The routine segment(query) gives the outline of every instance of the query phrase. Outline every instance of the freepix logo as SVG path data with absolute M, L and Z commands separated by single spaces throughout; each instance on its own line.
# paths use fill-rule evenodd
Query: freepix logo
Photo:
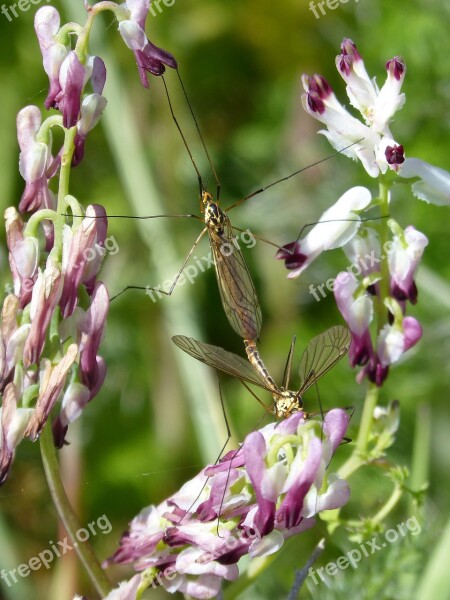
M 337 9 L 341 4 L 345 4 L 349 2 L 349 0 L 322 0 L 318 2 L 311 0 L 309 4 L 309 8 L 313 13 L 316 19 L 318 19 L 322 16 L 326 16 L 327 10 L 325 9 L 333 10 Z M 355 4 L 359 2 L 359 0 L 354 0 Z
M 105 513 L 95 521 L 88 523 L 86 528 L 81 528 L 75 533 L 76 540 L 71 542 L 67 537 L 57 542 L 49 541 L 49 547 L 44 550 L 37 555 L 29 559 L 27 563 L 20 564 L 15 568 L 8 571 L 1 569 L 0 576 L 9 588 L 18 581 L 18 577 L 24 578 L 30 575 L 31 571 L 36 571 L 44 567 L 48 570 L 55 557 L 59 558 L 79 545 L 87 541 L 92 536 L 96 536 L 99 530 L 105 535 L 111 533 L 112 526 Z
M 173 286 L 173 282 L 177 279 L 177 287 L 184 285 L 187 280 L 190 284 L 194 284 L 195 280 L 199 274 L 204 272 L 208 269 L 215 265 L 213 256 L 210 252 L 208 255 L 200 258 L 194 255 L 193 259 L 195 264 L 189 264 L 182 271 L 181 275 L 178 273 L 158 286 L 146 286 L 146 293 L 154 303 L 169 293 Z M 234 248 L 240 249 L 240 241 L 248 248 L 253 248 L 256 243 L 256 239 L 248 228 L 238 236 L 231 238 L 229 242 L 225 242 L 221 244 L 220 249 L 221 256 L 217 260 L 223 260 L 234 253 Z
M 45 0 L 17 0 L 19 1 L 8 6 L 4 4 L 1 5 L 0 9 L 2 13 L 7 19 L 9 22 L 13 22 L 13 18 L 19 18 L 19 10 L 21 13 L 26 12 L 30 9 L 32 5 L 37 5 L 41 4 Z M 46 0 L 47 5 L 52 0 Z
M 397 542 L 400 537 L 404 537 L 409 533 L 414 536 L 421 533 L 421 527 L 416 517 L 412 517 L 405 522 L 398 524 L 397 527 L 387 530 L 384 535 L 384 541 L 379 541 L 376 536 L 360 545 L 358 548 L 354 548 L 338 558 L 335 562 L 329 562 L 323 567 L 316 569 L 309 567 L 308 574 L 316 586 L 321 582 L 327 583 L 327 577 L 333 577 L 341 570 L 345 570 L 349 567 L 356 569 L 358 568 L 360 561 L 386 548 L 391 544 Z

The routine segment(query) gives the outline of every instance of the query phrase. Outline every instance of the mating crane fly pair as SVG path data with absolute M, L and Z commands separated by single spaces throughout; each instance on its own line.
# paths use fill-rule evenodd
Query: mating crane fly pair
M 204 222 L 204 227 L 191 248 L 168 291 L 147 286 L 129 285 L 113 297 L 112 301 L 129 289 L 154 290 L 169 296 L 173 293 L 182 273 L 200 240 L 207 232 L 214 261 L 217 280 L 223 307 L 232 328 L 244 341 L 249 362 L 238 356 L 223 349 L 183 336 L 176 336 L 172 338 L 176 345 L 195 358 L 213 367 L 236 377 L 242 381 L 256 385 L 272 393 L 274 404 L 271 412 L 278 418 L 284 418 L 302 409 L 302 394 L 316 381 L 333 367 L 347 352 L 350 342 L 350 335 L 344 327 L 333 327 L 312 340 L 302 355 L 300 366 L 301 383 L 298 391 L 290 391 L 288 387 L 294 344 L 291 345 L 282 386 L 278 386 L 268 372 L 255 345 L 261 331 L 262 315 L 255 288 L 243 255 L 236 241 L 235 230 L 242 231 L 232 226 L 227 213 L 237 206 L 270 188 L 293 177 L 312 166 L 317 165 L 340 153 L 334 154 L 296 171 L 265 186 L 242 198 L 224 210 L 219 205 L 220 183 L 178 69 L 177 74 L 190 112 L 217 185 L 216 201 L 205 189 L 201 175 L 174 112 L 165 78 L 161 76 L 172 117 L 197 175 L 200 195 L 200 210 L 204 217 L 193 214 L 139 216 L 117 215 L 108 215 L 108 218 L 134 218 L 141 219 L 166 218 L 193 218 Z M 276 244 L 262 238 L 253 236 L 278 248 Z M 231 248 L 231 252 L 223 252 L 224 248 Z M 312 224 L 303 226 L 298 238 L 304 229 Z

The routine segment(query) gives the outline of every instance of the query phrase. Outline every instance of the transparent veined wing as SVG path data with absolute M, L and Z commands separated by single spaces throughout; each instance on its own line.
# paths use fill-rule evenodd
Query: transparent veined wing
M 235 332 L 243 339 L 257 340 L 259 336 L 262 322 L 262 315 L 255 288 L 242 252 L 233 242 L 236 238 L 228 217 L 225 216 L 224 234 L 220 235 L 213 230 L 208 229 L 211 247 L 214 258 L 219 289 L 223 306 L 228 319 Z
M 178 335 L 172 337 L 172 341 L 185 352 L 200 361 L 212 367 L 235 377 L 268 390 L 265 380 L 253 368 L 250 363 L 241 357 L 216 346 L 201 342 L 185 336 Z
M 347 328 L 340 326 L 336 326 L 329 329 L 312 339 L 305 350 L 301 358 L 299 370 L 301 384 L 300 395 L 305 391 L 333 367 L 347 352 L 349 348 L 351 340 L 351 335 Z

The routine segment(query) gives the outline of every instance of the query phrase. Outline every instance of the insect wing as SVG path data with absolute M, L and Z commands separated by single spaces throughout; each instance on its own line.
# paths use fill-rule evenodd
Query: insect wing
M 237 378 L 256 385 L 268 390 L 266 383 L 246 360 L 241 357 L 216 346 L 201 342 L 189 337 L 179 335 L 172 337 L 172 341 L 180 348 L 193 357 L 209 366 L 224 372 Z
M 312 339 L 305 350 L 301 358 L 299 371 L 301 383 L 301 386 L 299 391 L 300 395 L 318 380 L 334 366 L 347 352 L 349 348 L 351 340 L 350 332 L 344 327 L 340 326 L 336 326 L 329 329 Z
M 233 243 L 237 239 L 227 216 L 222 237 L 214 231 L 208 230 L 210 239 L 211 247 L 214 258 L 219 288 L 223 306 L 228 319 L 232 327 L 242 339 L 258 340 L 262 322 L 262 315 L 255 288 L 246 263 L 242 253 L 238 246 Z

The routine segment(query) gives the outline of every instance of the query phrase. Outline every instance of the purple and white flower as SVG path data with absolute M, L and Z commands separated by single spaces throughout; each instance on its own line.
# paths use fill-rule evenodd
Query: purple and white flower
M 125 5 L 129 12 L 128 19 L 119 21 L 119 31 L 125 43 L 134 53 L 142 85 L 147 88 L 149 87 L 148 77 L 147 73 L 157 76 L 162 75 L 165 71 L 166 66 L 177 69 L 177 62 L 172 54 L 154 45 L 147 37 L 145 33 L 145 23 L 150 6 L 150 0 L 126 0 Z
M 371 202 L 372 198 L 369 190 L 361 186 L 352 188 L 342 195 L 336 203 L 322 214 L 318 222 L 302 240 L 287 244 L 276 255 L 277 259 L 285 260 L 286 269 L 290 270 L 287 278 L 296 278 L 324 251 L 341 247 L 348 243 L 357 233 L 362 221 L 358 213 L 366 208 Z
M 345 504 L 350 496 L 347 483 L 336 476 L 327 474 L 327 466 L 334 452 L 342 440 L 348 424 L 348 415 L 340 408 L 326 413 L 323 429 L 317 421 L 307 419 L 301 411 L 279 423 L 273 423 L 249 435 L 239 450 L 229 452 L 218 464 L 205 469 L 173 496 L 159 505 L 146 508 L 132 521 L 115 554 L 107 563 L 133 564 L 136 570 L 145 571 L 144 576 L 153 587 L 161 585 L 171 593 L 179 591 L 196 598 L 213 598 L 219 591 L 223 580 L 235 580 L 239 573 L 237 563 L 242 556 L 266 556 L 277 551 L 287 538 L 313 526 L 315 516 L 319 511 L 335 509 Z

